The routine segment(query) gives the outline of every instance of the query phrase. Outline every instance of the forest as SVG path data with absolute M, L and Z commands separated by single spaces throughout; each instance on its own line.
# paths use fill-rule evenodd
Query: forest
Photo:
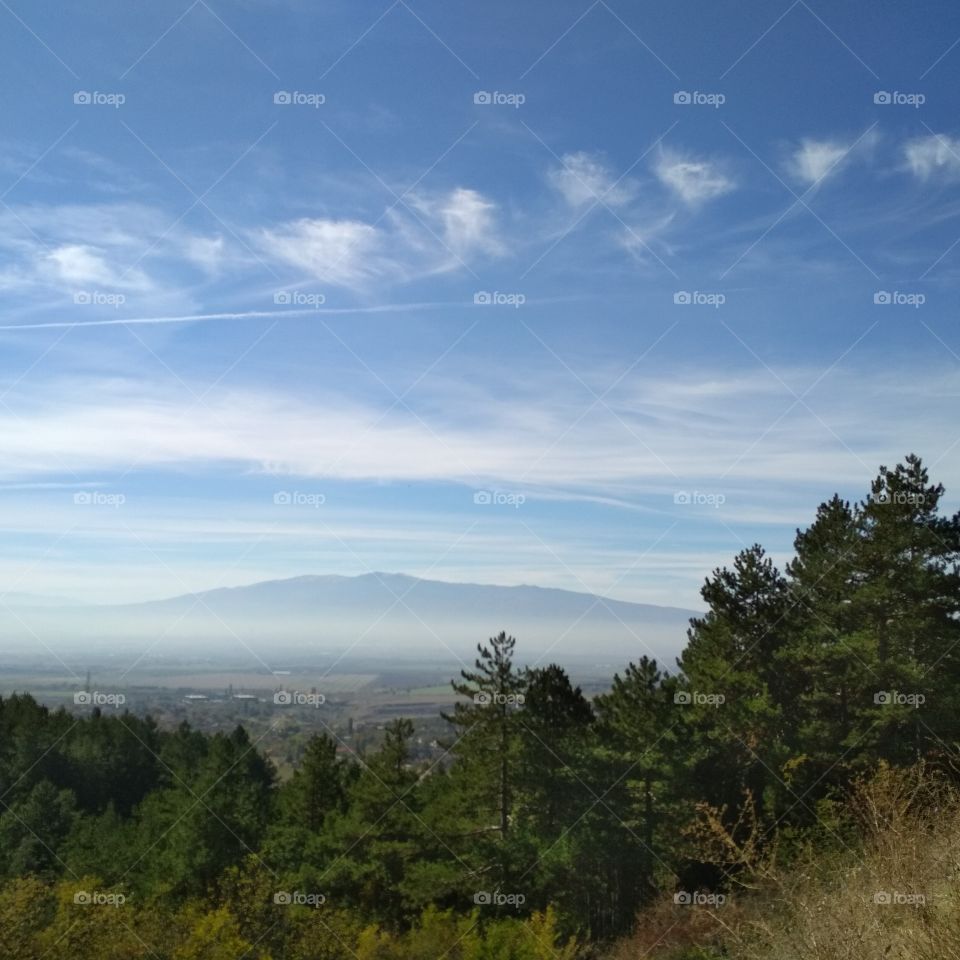
M 748 545 L 702 584 L 705 615 L 691 621 L 686 645 L 675 665 L 638 655 L 611 679 L 608 691 L 589 701 L 559 664 L 522 666 L 522 642 L 493 624 L 473 667 L 452 682 L 458 695 L 442 762 L 413 761 L 411 721 L 390 722 L 380 746 L 361 755 L 344 750 L 331 733 L 314 736 L 294 774 L 283 781 L 244 729 L 209 735 L 187 726 L 163 731 L 152 719 L 94 709 L 84 718 L 41 706 L 25 693 L 0 700 L 0 956 L 39 960 L 44 957 L 293 960 L 571 960 L 576 957 L 794 956 L 785 949 L 731 948 L 734 927 L 778 884 L 816 885 L 812 863 L 862 869 L 883 832 L 910 823 L 913 857 L 954 808 L 960 696 L 960 514 L 944 515 L 943 490 L 916 455 L 881 469 L 862 500 L 827 499 L 795 537 L 793 556 L 780 570 L 760 544 Z M 895 915 L 923 925 L 917 901 L 899 907 L 894 899 Z M 889 897 L 920 895 L 898 886 Z M 821 950 L 796 956 L 847 956 Z

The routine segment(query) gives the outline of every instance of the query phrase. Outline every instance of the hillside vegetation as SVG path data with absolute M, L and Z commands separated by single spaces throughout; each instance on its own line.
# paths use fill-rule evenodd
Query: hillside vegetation
M 956 951 L 955 915 L 949 893 L 958 859 L 954 764 L 960 700 L 960 515 L 941 516 L 942 488 L 914 456 L 892 469 L 882 468 L 865 499 L 853 505 L 836 496 L 819 506 L 813 524 L 796 535 L 794 557 L 782 572 L 759 545 L 747 547 L 702 586 L 708 613 L 691 621 L 687 645 L 673 674 L 643 655 L 613 677 L 608 691 L 590 702 L 559 665 L 517 666 L 514 639 L 502 632 L 479 646 L 476 665 L 461 672 L 442 762 L 414 760 L 410 720 L 394 720 L 379 747 L 362 755 L 346 753 L 331 732 L 313 737 L 294 775 L 283 782 L 242 726 L 229 734 L 159 729 L 152 719 L 93 708 L 83 717 L 44 708 L 24 694 L 0 702 L 0 955 L 35 959 L 63 950 L 72 958 L 186 958 L 540 960 L 609 953 L 616 957 L 933 957 Z

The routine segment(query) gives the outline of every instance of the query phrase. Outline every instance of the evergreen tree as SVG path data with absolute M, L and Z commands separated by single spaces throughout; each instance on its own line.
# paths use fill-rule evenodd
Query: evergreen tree
M 482 810 L 491 812 L 501 839 L 505 841 L 510 828 L 515 786 L 512 776 L 515 766 L 518 724 L 517 711 L 523 697 L 524 677 L 514 668 L 513 659 L 516 639 L 502 632 L 489 640 L 488 645 L 479 645 L 475 670 L 461 670 L 462 681 L 451 683 L 455 692 L 468 699 L 468 703 L 458 702 L 451 717 L 447 717 L 457 730 L 457 756 L 468 770 L 477 787 Z
M 333 816 L 330 829 L 336 848 L 342 852 L 318 874 L 315 883 L 328 885 L 335 902 L 354 906 L 364 917 L 399 927 L 412 913 L 416 896 L 408 876 L 411 866 L 422 858 L 430 860 L 434 841 L 421 813 L 421 799 L 415 788 L 419 774 L 411 767 L 410 744 L 415 729 L 409 719 L 398 718 L 387 726 L 382 747 L 368 759 L 349 793 L 346 813 Z
M 945 488 L 930 483 L 927 471 L 918 457 L 912 455 L 892 470 L 882 466 L 859 513 L 860 548 L 858 558 L 859 584 L 852 597 L 852 615 L 872 645 L 872 683 L 862 694 L 865 705 L 878 698 L 880 710 L 871 711 L 876 721 L 864 733 L 871 755 L 903 763 L 929 750 L 953 745 L 960 678 L 960 572 L 960 514 L 948 518 L 937 515 Z M 925 699 L 921 707 L 909 701 L 918 695 Z
M 543 838 L 557 837 L 565 825 L 572 823 L 585 805 L 589 794 L 581 779 L 580 767 L 594 717 L 592 709 L 578 686 L 574 687 L 564 669 L 555 663 L 544 667 L 527 671 L 524 677 L 523 704 L 517 718 L 520 739 L 516 791 L 519 816 Z
M 632 859 L 639 869 L 633 877 L 627 874 L 626 881 L 633 885 L 636 900 L 650 900 L 657 888 L 656 875 L 665 873 L 667 845 L 674 840 L 669 809 L 675 809 L 676 749 L 683 736 L 683 718 L 672 698 L 675 684 L 667 683 L 655 660 L 643 656 L 638 663 L 629 664 L 623 675 L 615 674 L 610 692 L 597 698 L 597 709 L 601 722 L 601 740 L 616 782 L 626 788 L 619 814 L 628 835 L 623 838 L 624 847 L 631 849 Z
M 687 772 L 694 790 L 700 789 L 701 799 L 719 808 L 738 809 L 749 795 L 759 811 L 763 807 L 771 816 L 786 802 L 781 772 L 786 761 L 783 703 L 791 697 L 791 676 L 780 669 L 781 654 L 790 634 L 788 585 L 761 546 L 755 545 L 738 553 L 731 568 L 718 569 L 706 582 L 700 594 L 708 606 L 706 616 L 692 619 L 686 647 L 678 662 L 682 672 L 682 689 L 678 690 L 678 704 L 686 708 L 690 747 Z

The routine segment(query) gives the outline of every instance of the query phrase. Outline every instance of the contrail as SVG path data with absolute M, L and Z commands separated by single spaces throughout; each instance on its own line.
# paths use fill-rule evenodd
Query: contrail
M 319 308 L 300 308 L 285 310 L 210 313 L 173 316 L 101 319 L 81 322 L 57 321 L 34 323 L 0 325 L 2 331 L 84 327 L 94 327 L 118 325 L 169 324 L 221 320 L 234 320 L 332 315 L 401 312 L 417 309 L 474 306 L 468 301 L 447 302 L 424 302 L 393 304 L 365 307 Z

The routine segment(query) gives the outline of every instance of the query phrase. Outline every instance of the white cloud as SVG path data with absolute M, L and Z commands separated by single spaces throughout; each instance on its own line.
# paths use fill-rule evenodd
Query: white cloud
M 844 159 L 850 149 L 850 145 L 828 140 L 814 140 L 804 138 L 789 160 L 788 167 L 789 173 L 798 180 L 810 185 L 818 183 L 829 175 L 835 175 L 842 168 Z
M 572 208 L 600 201 L 609 206 L 618 207 L 627 204 L 634 195 L 635 187 L 632 182 L 617 183 L 611 171 L 594 155 L 584 152 L 568 153 L 562 157 L 562 166 L 552 169 L 548 175 L 551 184 Z
M 261 237 L 263 246 L 270 255 L 320 280 L 337 286 L 354 287 L 362 286 L 388 272 L 389 263 L 380 253 L 383 240 L 381 233 L 376 227 L 356 220 L 337 220 L 304 218 L 275 228 L 262 230 Z
M 91 247 L 76 244 L 61 246 L 48 255 L 47 260 L 58 279 L 70 284 L 86 284 L 91 283 L 108 285 L 112 283 L 113 275 L 102 256 Z
M 678 195 L 683 202 L 693 206 L 731 191 L 735 186 L 734 182 L 723 173 L 714 161 L 690 159 L 673 151 L 662 150 L 655 165 L 655 173 L 660 181 Z
M 907 163 L 912 173 L 921 180 L 928 180 L 937 177 L 952 179 L 960 177 L 960 140 L 943 135 L 932 135 L 913 139 L 905 144 L 904 151 Z
M 393 207 L 381 226 L 357 220 L 303 219 L 260 231 L 260 245 L 268 255 L 330 285 L 362 290 L 383 282 L 400 282 L 461 267 L 469 258 L 481 255 L 499 255 L 505 249 L 498 235 L 494 203 L 473 189 L 457 188 L 441 195 L 415 195 L 406 199 L 416 216 L 399 203 Z
M 125 469 L 134 462 L 142 469 L 220 467 L 349 480 L 429 481 L 521 485 L 579 496 L 636 497 L 656 484 L 673 490 L 681 476 L 688 483 L 764 484 L 841 483 L 914 448 L 939 452 L 952 422 L 949 409 L 915 424 L 931 393 L 948 395 L 957 391 L 956 376 L 930 374 L 914 383 L 906 374 L 840 371 L 820 383 L 810 403 L 821 419 L 794 403 L 777 378 L 700 367 L 622 382 L 604 403 L 584 412 L 582 396 L 572 396 L 562 374 L 531 370 L 523 382 L 508 388 L 496 376 L 485 382 L 467 373 L 422 385 L 419 415 L 396 405 L 385 410 L 352 394 L 351 389 L 304 394 L 220 388 L 207 394 L 199 406 L 183 388 L 142 382 L 111 380 L 23 384 L 8 402 L 15 413 L 0 410 L 1 478 L 13 481 L 57 477 L 68 463 L 75 474 Z M 817 377 L 816 370 L 783 369 L 779 375 L 799 392 Z M 610 370 L 582 371 L 599 394 L 611 381 Z M 872 388 L 879 377 L 897 386 L 884 401 Z M 941 462 L 943 473 L 960 466 L 960 449 Z M 482 419 L 468 415 L 481 408 Z
M 224 261 L 226 250 L 223 236 L 211 237 L 196 236 L 187 238 L 184 249 L 185 254 L 188 259 L 209 273 L 216 273 L 221 267 Z
M 216 260 L 226 257 L 228 252 L 222 239 L 199 236 L 172 222 L 170 215 L 156 208 L 138 204 L 105 204 L 23 205 L 0 211 L 0 251 L 4 269 L 0 270 L 0 290 L 16 291 L 20 309 L 28 309 L 33 297 L 46 301 L 82 291 L 123 292 L 133 304 L 132 294 L 149 294 L 151 309 L 190 310 L 195 304 L 181 272 L 184 263 L 198 263 L 212 272 Z
M 880 138 L 872 126 L 854 140 L 803 138 L 787 160 L 786 168 L 789 175 L 799 181 L 811 187 L 837 175 L 854 159 L 862 158 L 871 155 Z
M 950 405 L 930 407 L 929 397 L 957 395 L 956 372 L 902 368 L 836 369 L 798 406 L 777 378 L 750 368 L 735 370 L 720 362 L 702 366 L 681 366 L 620 380 L 598 406 L 569 387 L 569 376 L 548 366 L 528 368 L 520 383 L 495 370 L 482 377 L 468 367 L 422 383 L 413 409 L 372 401 L 349 383 L 340 391 L 320 387 L 265 390 L 214 387 L 197 403 L 206 381 L 189 390 L 167 381 L 84 378 L 19 383 L 0 410 L 0 480 L 15 483 L 71 479 L 75 489 L 126 493 L 124 509 L 77 509 L 70 489 L 10 491 L 0 512 L 5 529 L 36 536 L 35 551 L 49 584 L 19 584 L 17 589 L 64 591 L 89 565 L 47 559 L 50 539 L 78 525 L 84 536 L 69 543 L 102 543 L 102 556 L 117 555 L 116 576 L 96 589 L 114 601 L 124 579 L 144 576 L 116 547 L 119 543 L 183 545 L 182 559 L 170 564 L 192 586 L 197 542 L 221 543 L 228 552 L 251 540 L 279 543 L 277 562 L 303 573 L 302 562 L 338 570 L 344 541 L 376 567 L 430 569 L 440 554 L 453 578 L 472 579 L 485 563 L 507 581 L 550 583 L 550 576 L 530 576 L 544 560 L 540 541 L 517 537 L 516 518 L 473 509 L 471 489 L 523 491 L 530 503 L 552 501 L 559 519 L 552 533 L 537 529 L 557 549 L 568 543 L 571 568 L 586 577 L 580 522 L 590 523 L 578 507 L 562 508 L 562 502 L 596 504 L 607 517 L 589 537 L 598 554 L 588 562 L 602 580 L 636 562 L 635 542 L 622 543 L 623 524 L 609 511 L 625 507 L 653 541 L 669 532 L 637 572 L 637 598 L 695 602 L 696 586 L 717 558 L 704 556 L 705 543 L 725 558 L 761 524 L 776 528 L 785 545 L 794 527 L 810 520 L 815 504 L 835 492 L 860 497 L 879 463 L 895 463 L 911 448 L 938 458 L 935 473 L 948 477 L 960 471 L 960 449 L 944 450 L 953 423 Z M 422 488 L 403 488 L 412 498 L 366 518 L 352 517 L 335 492 L 358 480 L 358 490 L 382 483 L 462 485 L 460 498 L 444 495 L 423 508 Z M 182 499 L 154 478 L 165 468 L 189 477 L 220 477 L 223 497 Z M 330 509 L 284 513 L 271 508 L 271 491 L 325 492 Z M 725 495 L 722 510 L 687 510 L 673 504 L 679 490 Z M 778 367 L 778 376 L 800 394 L 823 373 L 818 368 Z M 577 372 L 600 395 L 615 380 L 617 370 L 588 364 Z M 458 551 L 446 552 L 467 526 L 466 515 L 483 522 Z M 477 538 L 494 533 L 487 524 L 503 522 L 503 539 L 481 550 Z M 21 536 L 0 563 L 24 564 Z M 668 559 L 673 570 L 667 582 L 650 585 Z
M 496 233 L 495 205 L 473 189 L 458 188 L 443 198 L 435 209 L 443 226 L 443 236 L 446 243 L 457 256 L 463 257 L 478 252 L 496 254 L 502 249 Z
M 39 272 L 56 284 L 74 288 L 99 287 L 114 289 L 147 289 L 150 285 L 145 275 L 138 269 L 122 271 L 109 264 L 101 250 L 86 244 L 66 244 L 56 248 L 42 258 Z

